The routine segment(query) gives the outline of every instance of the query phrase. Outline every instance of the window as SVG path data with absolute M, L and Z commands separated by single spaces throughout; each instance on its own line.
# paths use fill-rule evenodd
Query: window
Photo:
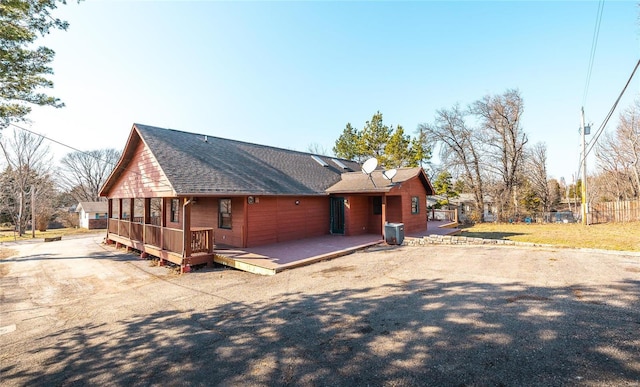
M 219 199 L 219 223 L 218 228 L 231 229 L 232 222 L 231 221 L 231 199 Z
M 378 196 L 377 197 L 373 197 L 373 215 L 381 215 L 382 213 L 382 197 Z
M 175 223 L 179 222 L 179 200 L 177 199 L 171 199 L 170 221 Z
M 413 196 L 411 199 L 411 213 L 414 214 L 418 214 L 419 212 L 419 199 L 417 196 Z

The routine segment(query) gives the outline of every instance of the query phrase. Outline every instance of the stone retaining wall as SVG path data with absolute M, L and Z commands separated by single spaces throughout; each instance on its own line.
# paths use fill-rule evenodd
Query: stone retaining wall
M 487 239 L 453 235 L 430 235 L 419 238 L 405 238 L 403 245 L 410 246 L 441 245 L 504 245 L 517 246 L 540 247 L 554 247 L 551 245 L 528 242 L 522 242 L 500 239 Z

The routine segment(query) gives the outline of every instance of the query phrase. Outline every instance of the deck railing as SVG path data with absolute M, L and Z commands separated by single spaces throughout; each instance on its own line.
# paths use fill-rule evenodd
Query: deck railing
M 118 235 L 119 223 L 118 219 L 108 219 L 108 232 L 111 233 Z
M 181 254 L 183 253 L 183 234 L 182 230 L 168 228 L 164 228 L 162 235 L 163 238 L 161 247 L 166 250 L 176 253 Z
M 161 250 L 166 250 L 174 253 L 183 254 L 183 230 L 157 226 L 150 224 L 132 223 L 127 220 L 113 219 L 108 219 L 108 227 L 109 233 L 159 248 Z M 191 228 L 191 253 L 213 253 L 213 228 Z
M 213 247 L 213 229 L 209 228 L 191 228 L 191 248 L 193 253 L 211 252 Z
M 162 227 L 157 226 L 149 224 L 145 224 L 145 243 L 162 248 L 162 237 L 161 239 L 162 231 Z
M 138 223 L 131 223 L 130 226 L 130 237 L 128 237 L 132 240 L 144 242 L 143 233 L 143 226 L 145 225 Z

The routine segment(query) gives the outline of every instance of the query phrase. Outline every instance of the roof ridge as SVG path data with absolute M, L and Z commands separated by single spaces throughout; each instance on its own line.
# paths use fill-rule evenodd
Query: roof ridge
M 164 130 L 190 135 L 201 136 L 207 136 L 207 138 L 222 140 L 240 144 L 244 144 L 257 147 L 266 148 L 295 153 L 313 156 L 324 157 L 330 159 L 334 159 L 346 161 L 351 162 L 355 162 L 357 161 L 337 157 L 337 156 L 326 155 L 284 148 L 268 145 L 253 143 L 251 142 L 233 139 L 202 133 L 189 132 L 184 130 L 168 128 L 164 128 L 152 125 L 143 124 L 139 123 L 134 123 L 134 126 L 139 127 L 143 127 L 151 129 Z

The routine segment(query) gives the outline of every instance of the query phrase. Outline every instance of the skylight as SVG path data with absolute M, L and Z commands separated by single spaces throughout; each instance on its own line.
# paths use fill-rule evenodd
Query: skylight
M 345 170 L 349 168 L 343 163 L 339 160 L 335 159 L 330 160 L 337 165 L 339 167 Z
M 315 155 L 311 155 L 311 158 L 322 166 L 324 167 L 328 167 L 329 166 L 324 160 L 319 157 Z

